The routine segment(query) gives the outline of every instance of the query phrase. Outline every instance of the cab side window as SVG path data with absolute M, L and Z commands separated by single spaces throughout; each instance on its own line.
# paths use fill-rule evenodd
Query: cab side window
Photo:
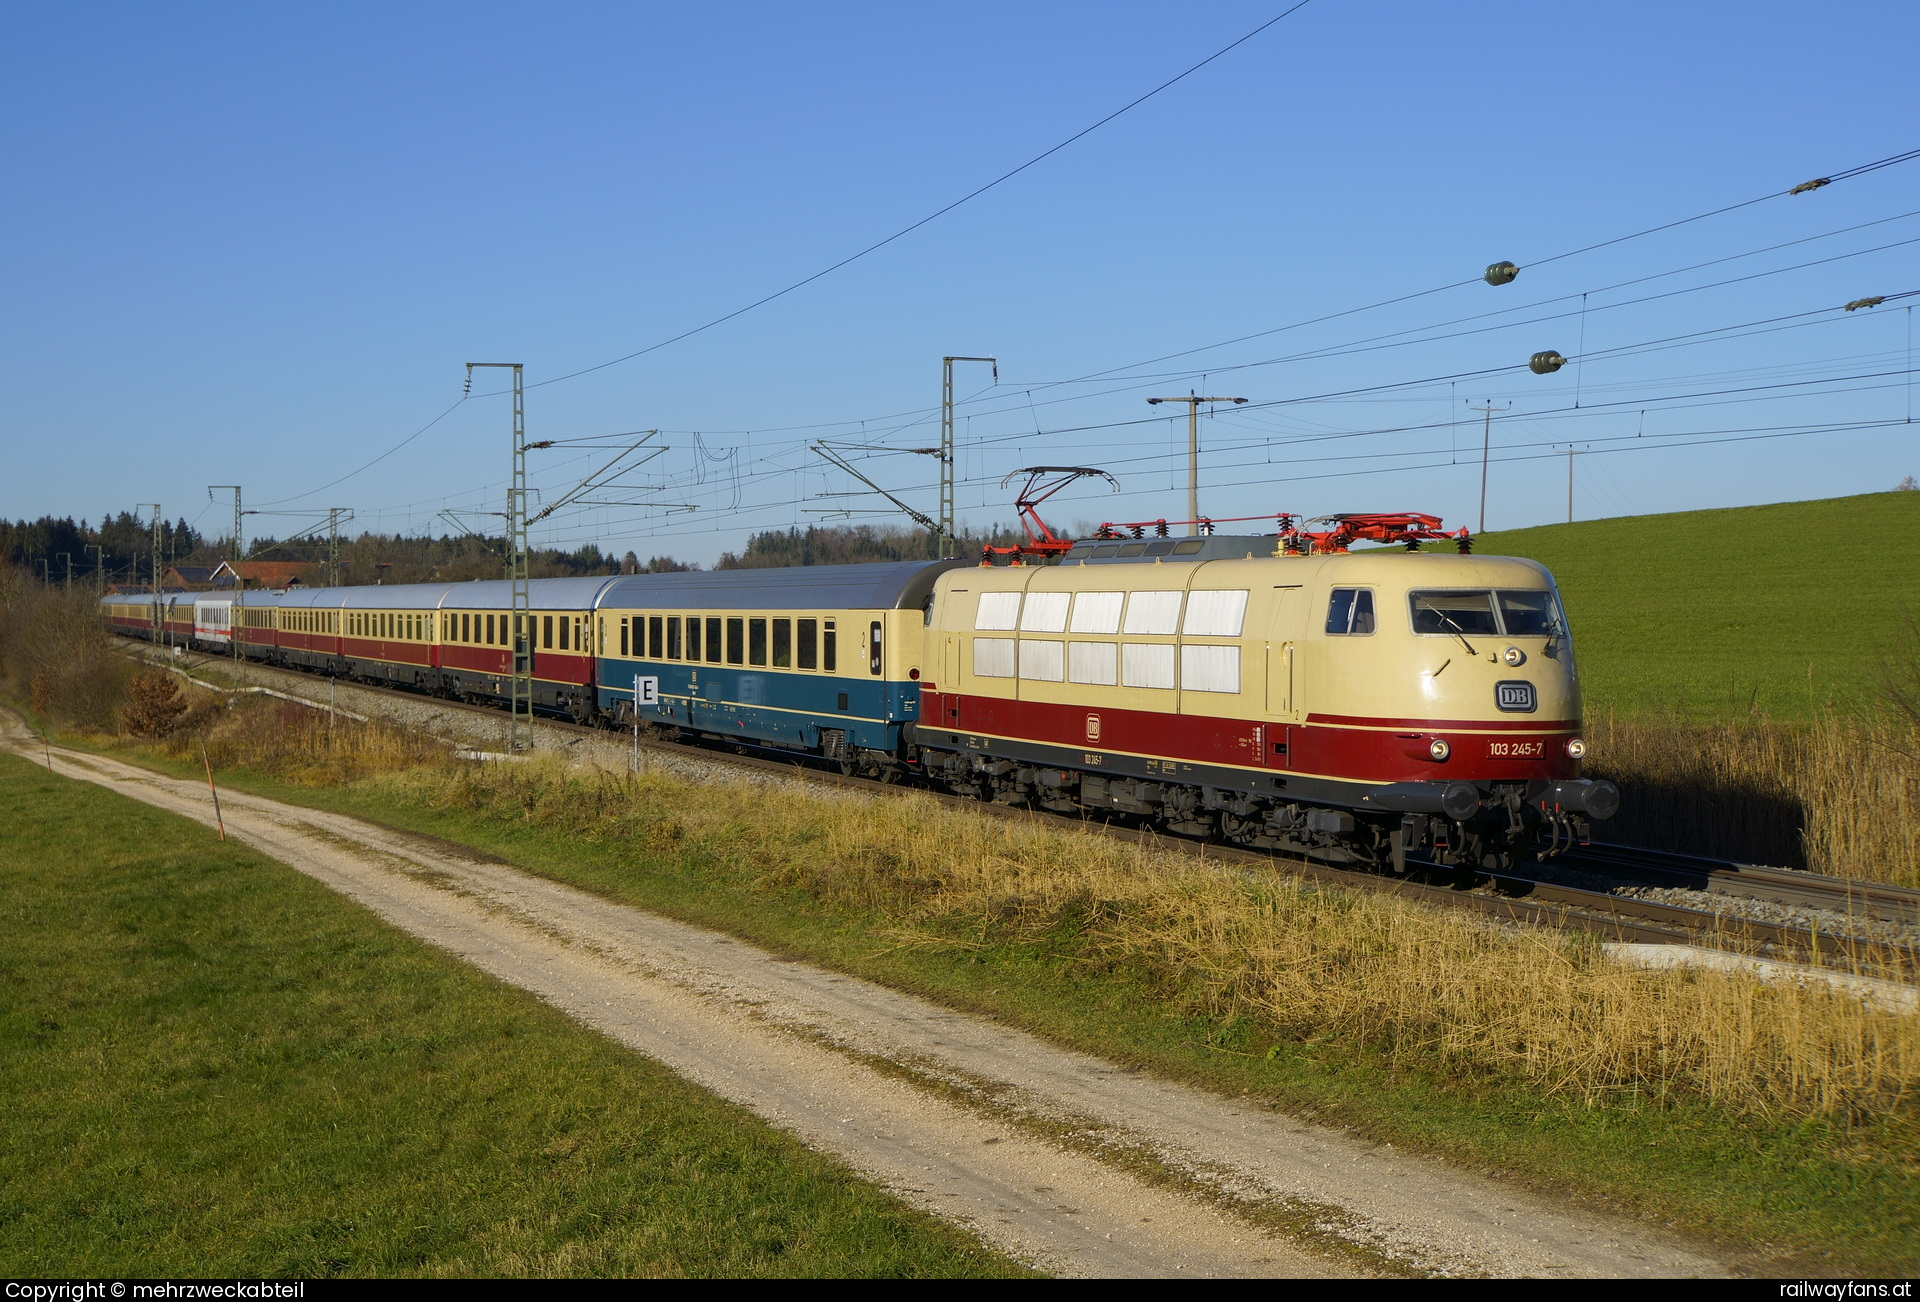
M 1332 591 L 1325 630 L 1328 635 L 1371 635 L 1375 630 L 1375 616 L 1372 590 L 1363 588 L 1337 588 Z

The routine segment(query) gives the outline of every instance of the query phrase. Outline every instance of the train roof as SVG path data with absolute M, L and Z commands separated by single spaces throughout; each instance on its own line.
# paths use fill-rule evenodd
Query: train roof
M 813 609 L 831 610 L 918 609 L 940 575 L 973 563 L 960 560 L 945 560 L 645 574 L 619 578 L 602 599 L 602 606 L 649 609 Z
M 529 583 L 529 605 L 534 610 L 592 610 L 600 603 L 601 593 L 619 581 L 619 576 L 599 576 L 535 579 Z M 505 580 L 479 580 L 448 585 L 440 604 L 452 609 L 512 610 L 512 585 Z
M 1172 561 L 1198 561 L 1273 556 L 1281 549 L 1279 535 L 1212 535 L 1203 537 L 1157 537 L 1134 539 L 1091 539 L 1078 541 L 1062 557 L 1062 563 L 1111 564 L 1151 562 L 1163 558 Z

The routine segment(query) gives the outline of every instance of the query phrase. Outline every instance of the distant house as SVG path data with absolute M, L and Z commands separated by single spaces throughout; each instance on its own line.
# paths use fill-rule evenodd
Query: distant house
M 236 573 L 247 589 L 283 589 L 294 586 L 310 586 L 324 574 L 324 565 L 286 561 L 243 561 L 238 563 L 224 562 L 214 569 L 211 582 L 220 586 L 231 586 Z
M 216 588 L 230 588 L 233 583 L 231 573 L 225 571 L 223 566 L 175 565 L 167 570 L 163 577 L 163 585 L 189 590 L 204 590 Z

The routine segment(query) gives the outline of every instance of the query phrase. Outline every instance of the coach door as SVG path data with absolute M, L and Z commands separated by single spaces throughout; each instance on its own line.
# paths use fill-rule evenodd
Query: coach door
M 947 635 L 944 639 L 944 653 L 940 685 L 943 714 L 942 721 L 948 728 L 957 730 L 960 725 L 960 696 L 959 689 L 961 665 L 961 651 L 958 638 Z
M 1302 587 L 1275 587 L 1273 613 L 1269 627 L 1270 639 L 1266 644 L 1265 712 L 1269 720 L 1264 727 L 1263 758 L 1268 767 L 1291 768 L 1291 727 L 1287 721 L 1296 717 L 1296 624 L 1301 616 Z

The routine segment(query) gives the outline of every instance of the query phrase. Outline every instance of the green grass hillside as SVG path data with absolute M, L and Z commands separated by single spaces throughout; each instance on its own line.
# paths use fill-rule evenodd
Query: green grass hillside
M 554 1275 L 920 1277 L 1021 1274 L 1023 1269 L 903 1204 L 750 1115 L 431 946 L 400 933 L 348 899 L 199 825 L 0 754 L 0 1155 L 0 1276 Z
M 1920 617 L 1920 493 L 1899 491 L 1825 500 L 1603 520 L 1486 534 L 1475 551 L 1533 558 L 1550 568 L 1559 583 L 1573 626 L 1589 711 L 1611 707 L 1628 714 L 1675 711 L 1698 717 L 1745 713 L 1752 704 L 1779 719 L 1801 718 L 1827 703 L 1854 704 L 1880 695 L 1883 660 L 1907 644 L 1910 617 Z

